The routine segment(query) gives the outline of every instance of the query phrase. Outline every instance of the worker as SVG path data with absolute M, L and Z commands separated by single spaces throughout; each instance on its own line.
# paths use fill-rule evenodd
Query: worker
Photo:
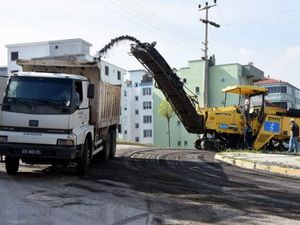
M 251 149 L 252 147 L 252 139 L 253 131 L 251 126 L 249 122 L 247 122 L 244 129 L 244 140 L 248 149 Z
M 292 119 L 294 118 L 290 119 L 290 135 L 289 148 L 288 153 L 295 152 L 293 153 L 297 153 L 298 147 L 298 139 L 297 141 L 299 134 L 299 127 L 296 123 L 294 119 Z M 294 147 L 294 152 L 293 150 Z
M 245 120 L 246 120 L 246 123 L 248 123 L 250 118 L 249 111 L 250 113 L 250 102 L 249 97 L 246 97 L 243 107 Z

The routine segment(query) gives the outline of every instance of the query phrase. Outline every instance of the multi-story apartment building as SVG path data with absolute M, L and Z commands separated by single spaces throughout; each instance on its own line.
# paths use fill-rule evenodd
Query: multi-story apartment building
M 27 59 L 47 57 L 57 57 L 62 56 L 67 57 L 71 55 L 81 59 L 88 60 L 92 58 L 89 53 L 90 53 L 90 48 L 92 44 L 79 38 L 74 39 L 58 40 L 48 41 L 27 43 L 9 44 L 5 46 L 7 49 L 7 55 L 8 63 L 7 65 L 9 74 L 14 72 L 21 71 L 21 67 L 16 64 L 16 59 Z
M 268 95 L 266 96 L 266 100 L 270 102 L 270 103 L 274 105 L 279 106 L 285 109 L 290 108 L 295 108 L 300 109 L 300 89 L 296 87 L 285 81 L 273 79 L 274 78 L 267 77 L 267 78 L 255 83 L 255 84 L 259 86 L 266 87 L 268 90 Z
M 122 121 L 121 134 L 122 132 L 122 139 L 126 141 L 137 142 L 148 144 L 153 144 L 153 80 L 150 74 L 143 70 L 132 70 L 128 71 L 127 78 L 124 86 L 122 95 L 123 101 L 121 117 Z
M 26 43 L 14 44 L 10 44 L 6 45 L 8 57 L 8 66 L 7 70 L 9 74 L 15 72 L 20 71 L 23 69 L 15 63 L 17 59 L 43 59 L 66 60 L 93 61 L 94 57 L 90 53 L 90 48 L 92 44 L 80 38 L 70 39 L 49 41 L 39 42 Z M 100 62 L 102 80 L 116 85 L 123 85 L 124 75 L 126 74 L 126 70 L 105 61 Z

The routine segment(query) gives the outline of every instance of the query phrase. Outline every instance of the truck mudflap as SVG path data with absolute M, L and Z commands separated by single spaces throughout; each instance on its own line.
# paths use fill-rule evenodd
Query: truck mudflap
M 80 155 L 80 148 L 79 148 L 75 146 L 64 146 L 42 145 L 37 145 L 10 143 L 1 143 L 0 146 L 0 156 L 8 156 L 6 155 L 22 158 L 48 159 L 69 160 L 76 159 L 77 156 Z

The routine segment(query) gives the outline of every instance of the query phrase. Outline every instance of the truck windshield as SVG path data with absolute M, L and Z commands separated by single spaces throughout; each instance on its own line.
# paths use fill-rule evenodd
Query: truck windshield
M 36 106 L 34 107 L 40 106 L 38 110 L 41 114 L 41 107 L 50 107 L 58 109 L 67 108 L 70 106 L 71 102 L 72 84 L 72 80 L 68 79 L 52 78 L 30 77 L 11 77 L 6 93 L 4 100 L 6 104 L 21 105 L 31 107 Z

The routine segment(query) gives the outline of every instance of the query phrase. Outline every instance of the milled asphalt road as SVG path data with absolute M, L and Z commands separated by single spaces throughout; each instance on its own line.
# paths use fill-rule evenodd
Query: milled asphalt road
M 20 173 L 15 176 L 8 176 L 5 172 L 4 165 L 0 165 L 0 224 L 87 224 L 139 225 L 148 224 L 257 224 L 300 224 L 300 180 L 267 173 L 259 173 L 214 161 L 214 153 L 206 151 L 186 150 L 163 150 L 133 146 L 118 146 L 117 158 L 107 164 L 92 165 L 87 176 L 80 178 L 74 176 L 72 168 L 66 168 L 24 165 L 20 167 Z

